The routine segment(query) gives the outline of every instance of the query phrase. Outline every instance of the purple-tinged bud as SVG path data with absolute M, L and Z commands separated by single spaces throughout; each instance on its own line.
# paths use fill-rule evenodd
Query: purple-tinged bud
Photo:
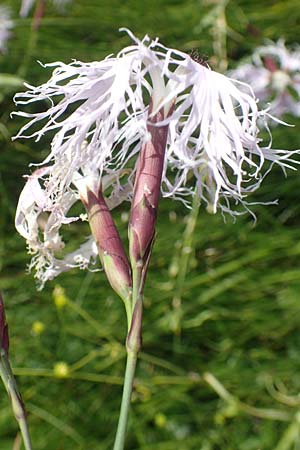
M 131 271 L 127 256 L 124 249 L 117 229 L 102 193 L 100 189 L 97 195 L 88 189 L 86 198 L 81 199 L 87 211 L 90 227 L 97 244 L 99 256 L 105 272 L 110 283 L 115 292 L 124 299 L 128 298 L 130 294 L 132 284 L 131 275 Z
M 0 349 L 5 351 L 8 355 L 9 345 L 8 326 L 6 322 L 5 312 L 4 305 L 2 297 L 0 292 Z
M 136 174 L 129 229 L 129 240 L 130 258 L 133 266 L 138 263 L 144 266 L 147 262 L 154 238 L 155 234 L 155 228 L 162 176 L 165 158 L 165 153 L 168 131 L 168 125 L 155 125 L 165 119 L 163 106 L 155 115 L 151 116 L 152 104 L 149 109 L 149 121 L 147 127 L 151 139 L 143 145 L 137 164 L 137 169 Z

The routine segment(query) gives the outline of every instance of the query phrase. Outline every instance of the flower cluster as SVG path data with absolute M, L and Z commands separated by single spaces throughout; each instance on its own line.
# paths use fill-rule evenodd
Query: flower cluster
M 6 44 L 11 34 L 11 30 L 13 27 L 13 22 L 10 17 L 10 11 L 7 7 L 3 6 L 0 6 L 0 53 L 5 52 L 6 48 Z
M 83 63 L 76 60 L 69 65 L 59 62 L 44 65 L 54 69 L 49 81 L 38 87 L 27 85 L 28 91 L 16 95 L 16 102 L 20 105 L 29 105 L 35 102 L 40 102 L 39 112 L 21 112 L 15 113 L 28 119 L 16 137 L 20 138 L 31 137 L 39 140 L 48 132 L 53 133 L 50 155 L 41 163 L 44 167 L 30 176 L 19 201 L 16 222 L 18 230 L 27 240 L 32 252 L 36 254 L 33 264 L 38 268 L 38 277 L 43 283 L 67 266 L 63 260 L 54 259 L 54 251 L 62 246 L 58 233 L 60 226 L 73 220 L 67 214 L 74 201 L 80 197 L 85 198 L 87 188 L 96 193 L 100 187 L 110 186 L 113 199 L 112 206 L 132 197 L 131 186 L 137 170 L 136 159 L 143 145 L 151 140 L 148 123 L 162 111 L 161 120 L 151 124 L 152 128 L 168 126 L 162 175 L 161 188 L 162 195 L 179 198 L 188 203 L 188 196 L 199 195 L 211 211 L 230 211 L 230 201 L 245 203 L 244 197 L 260 185 L 264 174 L 262 170 L 265 160 L 290 168 L 291 152 L 271 149 L 270 145 L 260 146 L 258 119 L 264 122 L 265 112 L 259 110 L 251 87 L 240 89 L 241 84 L 200 64 L 187 54 L 164 46 L 156 39 L 151 41 L 147 35 L 141 41 L 127 30 L 134 43 L 115 56 L 109 56 L 101 62 Z M 80 253 L 71 255 L 70 268 L 75 264 L 85 266 L 88 260 L 81 247 Z M 45 210 L 48 214 L 43 230 L 44 240 L 40 240 L 39 220 Z M 46 272 L 42 257 L 47 259 Z M 52 253 L 49 258 L 49 245 Z M 93 241 L 88 242 L 93 247 Z
M 271 42 L 267 45 L 257 48 L 252 56 L 251 61 L 241 64 L 234 71 L 229 72 L 229 75 L 250 84 L 255 94 L 265 106 L 269 108 L 270 113 L 280 118 L 284 113 L 289 113 L 299 117 L 300 115 L 300 47 L 295 47 L 292 51 L 287 48 L 283 40 L 280 40 L 276 43 Z

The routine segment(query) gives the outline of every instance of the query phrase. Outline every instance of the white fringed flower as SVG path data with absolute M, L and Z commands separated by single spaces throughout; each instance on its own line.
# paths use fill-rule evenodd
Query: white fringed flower
M 10 17 L 10 11 L 7 7 L 3 6 L 0 6 L 0 53 L 6 51 L 6 47 L 7 41 L 9 38 L 11 34 L 11 30 L 13 27 L 13 22 Z
M 16 95 L 16 104 L 25 105 L 40 101 L 39 112 L 30 113 L 20 112 L 16 114 L 29 119 L 16 137 L 32 137 L 39 141 L 48 131 L 54 134 L 49 155 L 42 163 L 48 167 L 44 173 L 43 200 L 39 206 L 34 196 L 34 205 L 28 209 L 38 215 L 31 220 L 35 223 L 42 211 L 51 211 L 48 223 L 51 230 L 55 230 L 68 219 L 66 215 L 73 198 L 71 192 L 83 195 L 85 183 L 89 182 L 89 188 L 96 191 L 104 177 L 113 173 L 115 177 L 111 183 L 114 191 L 120 193 L 118 174 L 124 175 L 124 168 L 130 167 L 129 183 L 134 178 L 136 157 L 142 146 L 149 138 L 147 123 L 163 107 L 165 119 L 154 126 L 169 125 L 169 130 L 161 189 L 164 196 L 171 196 L 185 200 L 188 195 L 198 194 L 213 213 L 219 209 L 230 212 L 230 199 L 244 203 L 244 197 L 259 186 L 263 177 L 262 169 L 266 159 L 284 168 L 290 166 L 292 152 L 259 146 L 257 119 L 263 124 L 265 112 L 258 110 L 254 95 L 249 85 L 245 93 L 245 85 L 230 79 L 196 62 L 187 54 L 165 47 L 156 40 L 152 41 L 146 35 L 141 42 L 127 30 L 134 44 L 125 48 L 117 56 L 110 56 L 100 62 L 84 63 L 75 61 L 68 65 L 61 62 L 44 65 L 55 68 L 48 82 L 38 87 L 27 85 L 28 91 Z M 29 229 L 34 228 L 24 207 L 23 213 Z M 30 178 L 32 186 L 37 186 L 38 181 L 35 175 Z M 60 245 L 60 239 L 56 235 L 52 245 Z M 148 115 L 150 100 L 152 114 Z M 36 190 L 41 194 L 41 188 Z
M 92 236 L 87 237 L 80 247 L 71 253 L 64 254 L 65 243 L 61 235 L 61 227 L 78 220 L 83 221 L 87 219 L 85 214 L 69 217 L 68 214 L 71 208 L 79 199 L 79 194 L 84 196 L 88 185 L 93 191 L 93 179 L 84 182 L 81 174 L 74 175 L 74 186 L 78 187 L 78 191 L 68 190 L 62 196 L 59 203 L 51 201 L 48 195 L 45 186 L 52 168 L 47 166 L 36 170 L 32 175 L 27 177 L 27 181 L 20 195 L 16 213 L 15 223 L 17 231 L 26 239 L 29 253 L 33 255 L 29 269 L 36 269 L 36 276 L 40 288 L 44 287 L 45 282 L 52 279 L 61 273 L 75 267 L 82 269 L 90 268 L 95 265 L 98 252 L 96 243 Z M 115 184 L 114 189 L 106 200 L 110 210 L 128 198 L 128 187 Z M 102 179 L 102 191 L 114 184 L 115 175 L 110 176 L 106 175 Z M 115 186 L 119 186 L 118 192 Z
M 150 97 L 154 101 L 153 114 L 164 105 L 167 114 L 171 104 L 175 103 L 173 111 L 164 122 L 169 124 L 170 130 L 167 146 L 167 157 L 163 179 L 163 194 L 181 196 L 194 190 L 185 186 L 191 171 L 196 177 L 203 198 L 213 199 L 213 212 L 217 208 L 219 198 L 224 195 L 240 199 L 259 185 L 261 169 L 265 158 L 285 166 L 289 160 L 290 153 L 259 146 L 257 119 L 264 118 L 264 111 L 259 112 L 251 87 L 246 93 L 239 89 L 240 84 L 197 63 L 188 55 L 176 50 L 169 49 L 145 36 L 142 42 L 130 34 L 135 44 L 124 49 L 115 57 L 111 56 L 100 62 L 87 63 L 75 62 L 68 65 L 61 63 L 46 64 L 46 67 L 56 67 L 48 82 L 38 87 L 28 86 L 29 92 L 17 94 L 16 101 L 19 105 L 39 101 L 50 105 L 45 111 L 33 114 L 20 112 L 16 114 L 30 119 L 16 137 L 33 137 L 38 141 L 46 132 L 55 131 L 50 153 L 43 163 L 48 164 L 52 161 L 51 175 L 47 188 L 48 194 L 59 198 L 72 182 L 74 173 L 87 163 L 100 172 L 123 168 L 139 152 L 141 145 L 148 137 L 146 130 Z M 26 134 L 37 122 L 42 122 L 40 130 L 35 126 L 31 134 Z M 167 163 L 174 171 L 174 176 L 167 173 Z
M 234 70 L 229 72 L 229 75 L 250 84 L 255 94 L 266 107 L 269 107 L 269 111 L 277 117 L 281 117 L 284 113 L 289 113 L 299 117 L 300 115 L 300 47 L 295 47 L 292 51 L 287 48 L 283 40 L 280 40 L 276 43 L 271 42 L 267 45 L 257 48 L 253 54 L 251 61 L 240 65 Z

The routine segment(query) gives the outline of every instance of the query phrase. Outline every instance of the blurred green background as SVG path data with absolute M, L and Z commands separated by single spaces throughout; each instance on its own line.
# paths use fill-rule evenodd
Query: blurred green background
M 249 200 L 262 203 L 279 198 L 278 206 L 253 206 L 257 223 L 248 215 L 233 219 L 209 215 L 203 207 L 190 211 L 176 201 L 161 200 L 156 239 L 145 294 L 143 348 L 138 367 L 127 440 L 127 450 L 300 450 L 300 266 L 300 235 L 299 174 L 290 171 L 287 178 L 275 167 L 259 191 Z M 75 270 L 60 276 L 38 293 L 33 275 L 25 274 L 29 260 L 23 239 L 14 230 L 14 215 L 19 194 L 24 183 L 23 174 L 30 173 L 29 162 L 40 162 L 47 155 L 48 137 L 39 143 L 23 140 L 11 142 L 11 138 L 23 123 L 20 118 L 10 119 L 13 93 L 23 89 L 15 79 L 16 86 L 0 85 L 0 163 L 1 229 L 0 252 L 1 284 L 10 330 L 12 363 L 29 413 L 29 422 L 35 450 L 108 450 L 112 448 L 119 410 L 125 359 L 124 346 L 126 323 L 123 305 L 110 289 L 103 273 L 91 273 Z M 0 55 L 0 73 L 14 74 L 32 84 L 39 84 L 49 79 L 50 71 L 41 67 L 36 61 L 99 60 L 129 44 L 128 36 L 118 32 L 118 27 L 129 27 L 140 39 L 146 34 L 159 38 L 165 45 L 187 51 L 195 48 L 208 59 L 213 68 L 223 70 L 235 67 L 240 58 L 248 55 L 267 38 L 274 40 L 284 37 L 288 45 L 300 41 L 300 11 L 298 0 L 275 1 L 149 0 L 73 0 L 60 12 L 48 1 L 38 32 L 32 29 L 33 10 L 28 18 L 19 18 L 20 0 L 8 0 L 0 3 L 10 7 L 15 24 L 6 54 Z M 4 388 L 0 385 L 0 449 L 22 449 L 18 432 Z M 295 128 L 278 126 L 274 130 L 274 148 L 300 148 L 299 119 L 285 117 Z M 124 204 L 114 214 L 122 235 L 126 240 L 126 208 Z M 71 224 L 69 232 L 74 240 L 82 236 L 81 228 Z

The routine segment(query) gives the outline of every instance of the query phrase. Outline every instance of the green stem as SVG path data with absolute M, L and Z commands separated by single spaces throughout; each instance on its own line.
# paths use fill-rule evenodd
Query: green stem
M 127 299 L 123 299 L 126 313 L 127 321 L 127 325 L 128 333 L 130 330 L 132 315 L 132 309 L 131 298 L 125 298 Z
M 132 264 L 132 315 L 133 313 L 136 302 L 140 299 L 141 300 L 141 294 L 142 274 L 142 268 L 137 264 Z
M 123 450 L 125 443 L 127 425 L 131 398 L 138 355 L 141 347 L 142 312 L 142 297 L 141 288 L 142 272 L 136 267 L 133 271 L 133 282 L 132 305 L 131 314 L 126 343 L 127 353 L 127 358 L 124 382 L 123 392 L 120 411 L 118 426 L 113 450 Z
M 32 446 L 27 423 L 25 409 L 19 392 L 17 386 L 10 364 L 6 351 L 2 349 L 0 353 L 0 376 L 3 382 L 11 401 L 13 412 L 18 423 L 20 429 L 24 444 L 26 450 L 32 450 Z
M 137 352 L 128 352 L 127 359 L 125 375 L 123 391 L 121 406 L 118 425 L 115 441 L 114 445 L 113 450 L 122 450 L 124 449 L 129 410 L 134 378 L 137 360 Z

